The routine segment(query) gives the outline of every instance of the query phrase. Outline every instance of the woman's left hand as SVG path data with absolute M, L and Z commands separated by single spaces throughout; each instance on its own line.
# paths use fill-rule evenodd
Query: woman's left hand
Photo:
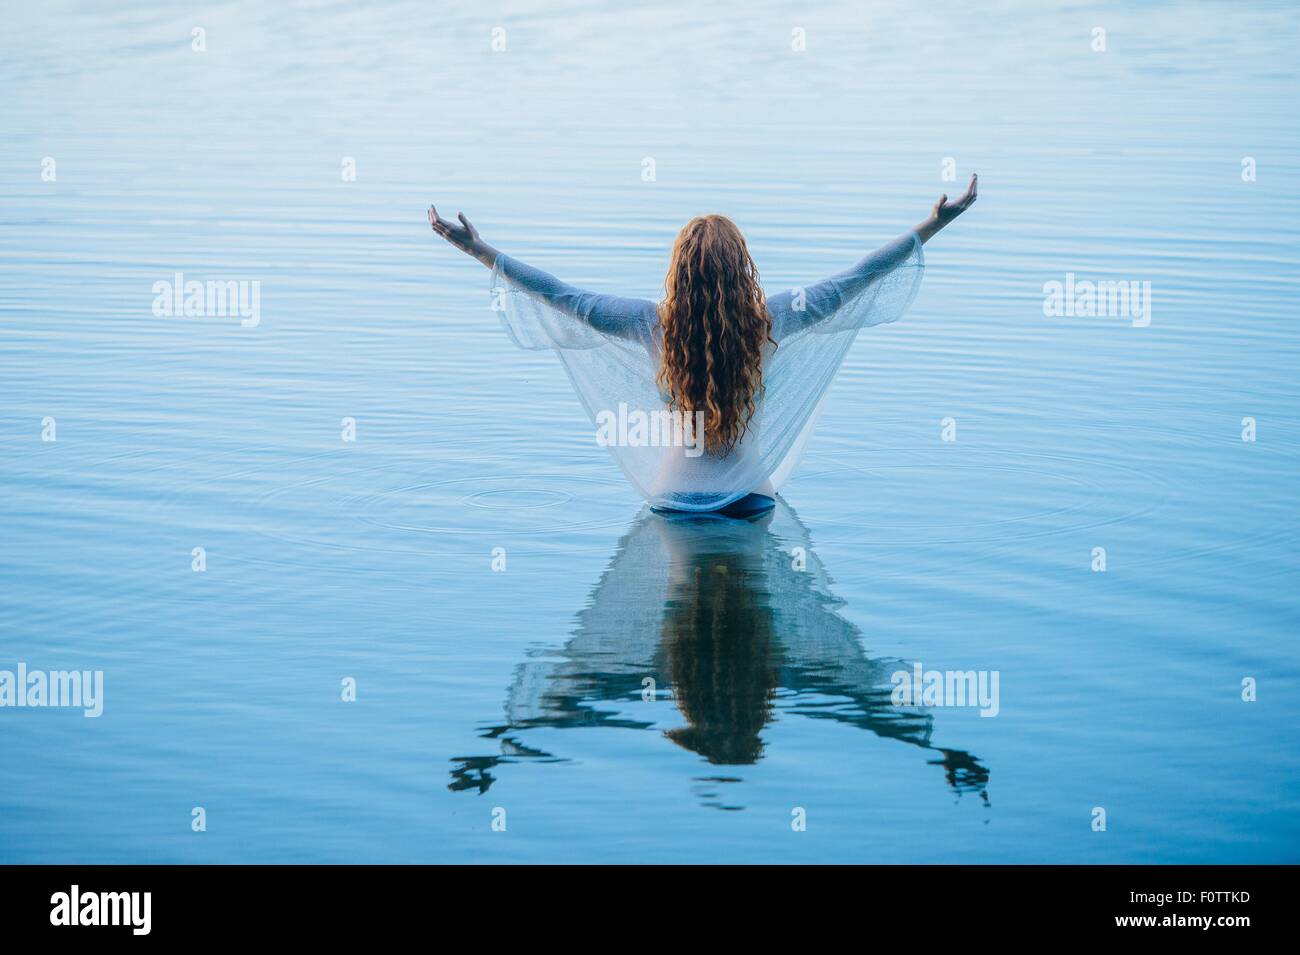
M 942 195 L 933 208 L 931 215 L 939 224 L 946 225 L 971 206 L 977 198 L 978 175 L 972 175 L 968 188 L 963 196 L 954 201 L 949 200 L 946 194 Z
M 935 204 L 928 218 L 913 230 L 923 244 L 972 205 L 977 198 L 978 175 L 972 175 L 968 189 L 958 200 L 950 201 L 945 193 Z

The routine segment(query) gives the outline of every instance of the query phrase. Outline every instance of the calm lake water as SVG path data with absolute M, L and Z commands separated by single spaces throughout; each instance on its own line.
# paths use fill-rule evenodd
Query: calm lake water
M 1127 5 L 693 4 L 306 3 L 282 10 L 248 0 L 186 13 L 163 3 L 14 5 L 0 47 L 0 670 L 103 670 L 103 716 L 50 708 L 0 708 L 0 862 L 462 861 L 1300 862 L 1300 532 L 1298 528 L 1300 173 L 1294 9 L 1221 3 Z M 673 234 L 692 214 L 722 211 L 744 228 L 766 285 L 776 291 L 835 272 L 921 219 L 942 190 L 947 158 L 960 182 L 979 171 L 981 203 L 927 247 L 928 275 L 906 320 L 860 334 L 782 506 L 756 524 L 683 525 L 648 514 L 600 447 L 553 354 L 516 351 L 488 307 L 487 272 L 430 235 L 423 210 L 464 211 L 497 247 L 591 289 L 656 298 Z M 890 675 L 917 667 L 998 675 L 998 715 L 967 706 L 894 707 Z M 183 279 L 259 282 L 259 319 L 156 317 L 154 283 Z M 1076 279 L 1150 282 L 1150 319 L 1044 315 L 1044 283 Z

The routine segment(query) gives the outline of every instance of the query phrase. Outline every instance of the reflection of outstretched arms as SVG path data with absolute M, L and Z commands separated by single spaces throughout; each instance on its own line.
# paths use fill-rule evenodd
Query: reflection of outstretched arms
M 571 638 L 562 646 L 538 654 L 520 665 L 508 693 L 505 722 L 486 727 L 481 736 L 498 741 L 499 754 L 456 758 L 451 788 L 487 791 L 497 765 L 529 758 L 559 760 L 561 756 L 534 747 L 530 731 L 542 728 L 622 728 L 660 732 L 666 713 L 638 708 L 651 677 L 656 700 L 668 691 L 686 725 L 667 730 L 667 737 L 716 764 L 749 764 L 763 757 L 763 731 L 772 718 L 778 693 L 781 716 L 828 720 L 935 752 L 954 790 L 985 792 L 989 772 L 967 752 L 933 745 L 934 715 L 929 709 L 894 706 L 891 697 L 891 673 L 912 666 L 900 659 L 867 657 L 859 628 L 840 613 L 808 531 L 784 501 L 779 500 L 769 522 L 698 523 L 644 512 L 619 542 L 617 552 L 582 610 Z M 801 547 L 806 564 L 796 571 L 787 550 Z
M 543 270 L 530 266 L 499 251 L 482 240 L 477 230 L 462 213 L 458 213 L 459 224 L 440 218 L 435 207 L 429 206 L 428 217 L 432 230 L 454 246 L 505 277 L 510 283 L 558 310 L 582 321 L 606 335 L 631 338 L 639 333 L 649 311 L 653 313 L 653 304 L 648 301 L 595 293 L 570 285 Z

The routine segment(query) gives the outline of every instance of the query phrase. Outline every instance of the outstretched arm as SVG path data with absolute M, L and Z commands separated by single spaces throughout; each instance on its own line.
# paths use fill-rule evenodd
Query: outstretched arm
M 773 318 L 773 337 L 779 342 L 782 338 L 826 321 L 837 314 L 844 305 L 887 277 L 899 267 L 912 261 L 919 261 L 918 243 L 922 244 L 973 204 L 977 196 L 977 177 L 973 175 L 967 192 L 955 202 L 950 202 L 946 195 L 940 197 L 928 218 L 901 236 L 870 253 L 850 268 L 806 288 L 769 297 L 768 306 Z M 880 321 L 893 321 L 881 313 Z M 877 324 L 867 319 L 862 324 Z
M 589 325 L 599 332 L 616 337 L 630 339 L 643 338 L 654 318 L 654 304 L 649 301 L 595 293 L 570 285 L 550 274 L 504 254 L 482 240 L 478 232 L 461 212 L 457 215 L 460 225 L 441 218 L 434 207 L 429 206 L 428 219 L 433 230 L 454 246 L 500 274 L 531 296 Z
M 963 196 L 951 202 L 946 194 L 942 195 L 933 208 L 929 217 L 913 229 L 922 243 L 926 241 L 956 218 L 977 200 L 978 175 L 972 175 L 968 188 Z

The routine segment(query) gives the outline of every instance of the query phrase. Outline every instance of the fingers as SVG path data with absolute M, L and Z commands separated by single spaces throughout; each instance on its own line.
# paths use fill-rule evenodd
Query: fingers
M 431 227 L 434 232 L 451 241 L 458 242 L 463 242 L 467 239 L 477 239 L 478 233 L 463 213 L 456 213 L 463 228 L 463 232 L 452 223 L 441 218 L 434 205 L 430 205 L 427 215 Z
M 438 214 L 435 207 L 431 205 L 428 211 L 428 218 L 432 229 L 435 233 L 444 238 L 450 240 L 452 236 L 450 224 L 441 218 Z

